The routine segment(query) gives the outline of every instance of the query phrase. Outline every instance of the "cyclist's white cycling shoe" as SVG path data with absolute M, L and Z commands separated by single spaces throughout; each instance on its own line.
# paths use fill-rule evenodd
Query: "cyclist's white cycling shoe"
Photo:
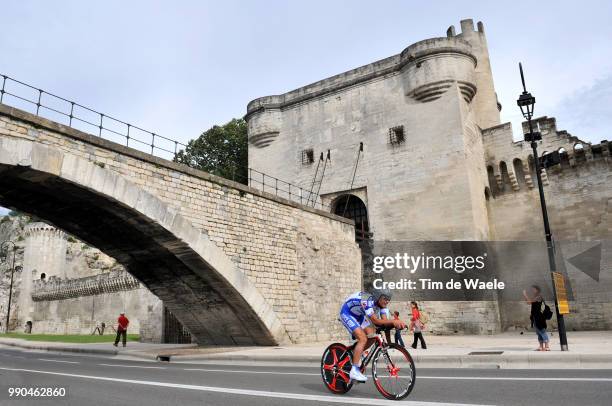
M 354 380 L 360 382 L 365 382 L 367 381 L 367 377 L 361 373 L 361 372 L 357 367 L 353 367 L 350 372 L 349 376 L 351 380 Z

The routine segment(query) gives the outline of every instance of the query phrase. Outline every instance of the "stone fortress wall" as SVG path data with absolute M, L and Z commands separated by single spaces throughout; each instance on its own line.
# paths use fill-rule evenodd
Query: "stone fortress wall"
M 597 280 L 566 264 L 566 268 L 575 300 L 570 302 L 571 312 L 566 318 L 566 324 L 569 329 L 612 329 L 612 248 L 609 244 L 612 240 L 612 145 L 604 140 L 597 144 L 587 143 L 563 130 L 558 130 L 555 118 L 541 117 L 534 120 L 535 131 L 540 131 L 543 137 L 538 146 L 539 153 L 559 151 L 562 163 L 541 171 L 551 227 L 554 239 L 560 242 L 603 240 L 599 276 Z M 487 150 L 486 159 L 489 182 L 485 191 L 488 214 L 491 226 L 490 240 L 521 241 L 541 241 L 543 237 L 539 200 L 532 151 L 529 143 L 512 141 L 512 127 L 508 123 L 482 131 Z M 501 308 L 503 323 L 506 328 L 527 325 L 522 307 L 515 301 L 510 300 Z
M 130 320 L 129 333 L 140 334 L 143 341 L 160 342 L 162 338 L 162 302 L 130 275 L 114 260 L 98 250 L 56 228 L 42 222 L 32 222 L 28 216 L 5 216 L 0 236 L 4 240 L 16 241 L 19 248 L 16 263 L 24 268 L 16 274 L 11 319 L 11 329 L 22 332 L 27 321 L 32 321 L 32 334 L 91 334 L 98 325 L 106 323 L 105 334 L 113 334 L 119 312 L 125 312 Z
M 313 185 L 319 154 L 330 152 L 320 191 L 320 199 L 334 211 L 339 197 L 350 194 L 359 198 L 366 206 L 372 238 L 377 241 L 496 240 L 543 240 L 539 203 L 528 143 L 513 141 L 511 123 L 499 123 L 501 106 L 497 101 L 483 23 L 479 22 L 475 28 L 472 20 L 462 20 L 460 34 L 451 26 L 444 37 L 417 42 L 396 55 L 311 84 L 284 94 L 255 99 L 247 105 L 250 166 L 257 170 L 296 184 L 307 190 Z M 544 137 L 539 146 L 539 153 L 565 148 L 562 165 L 544 172 L 543 176 L 553 231 L 557 239 L 593 240 L 610 238 L 612 225 L 609 144 L 590 145 L 556 128 L 554 119 L 543 117 L 536 121 Z M 425 303 L 424 307 L 432 314 L 430 329 L 441 332 L 491 333 L 516 326 L 525 327 L 526 305 L 499 299 L 495 301 Z M 610 328 L 612 320 L 609 273 L 599 285 L 574 272 L 569 277 L 580 293 L 572 306 L 574 313 L 567 318 L 569 328 Z M 357 166 L 356 159 L 360 142 L 364 146 Z M 315 161 L 304 160 L 306 151 L 311 151 Z M 399 307 L 406 313 L 408 305 L 400 302 Z M 606 252 L 601 265 L 612 255 Z M 402 129 L 399 141 L 396 129 Z

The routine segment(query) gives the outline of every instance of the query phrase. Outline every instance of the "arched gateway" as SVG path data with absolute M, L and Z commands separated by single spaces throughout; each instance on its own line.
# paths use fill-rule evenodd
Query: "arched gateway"
M 355 223 L 355 235 L 356 241 L 362 241 L 370 237 L 370 233 L 367 208 L 364 202 L 357 196 L 350 194 L 345 194 L 338 197 L 333 203 L 333 210 L 334 214 L 353 220 Z

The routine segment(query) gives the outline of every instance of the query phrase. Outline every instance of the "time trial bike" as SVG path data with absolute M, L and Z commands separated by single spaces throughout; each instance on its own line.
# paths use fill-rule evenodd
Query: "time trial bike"
M 416 378 L 416 371 L 412 357 L 404 347 L 388 343 L 383 335 L 384 329 L 377 329 L 375 340 L 371 346 L 364 351 L 359 367 L 362 373 L 365 374 L 369 363 L 372 362 L 372 378 L 377 389 L 385 398 L 393 400 L 401 400 L 408 396 L 414 387 Z M 321 376 L 326 387 L 332 392 L 338 394 L 345 394 L 351 389 L 355 381 L 351 380 L 349 376 L 352 365 L 353 352 L 357 342 L 349 346 L 339 343 L 334 343 L 328 346 L 323 354 L 321 362 Z

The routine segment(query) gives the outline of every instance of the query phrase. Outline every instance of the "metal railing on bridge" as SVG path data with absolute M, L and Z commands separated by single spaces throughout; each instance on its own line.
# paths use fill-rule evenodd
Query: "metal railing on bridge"
M 1 83 L 0 92 L 0 103 L 15 107 L 93 135 L 116 142 L 165 159 L 173 159 L 180 149 L 184 149 L 187 145 L 147 130 L 62 97 L 45 91 L 41 89 L 3 74 L 0 74 Z
M 141 151 L 164 159 L 173 160 L 179 151 L 185 149 L 187 145 L 129 123 L 36 87 L 0 73 L 0 103 L 21 109 L 36 115 L 76 129 Z M 266 174 L 249 167 L 247 180 L 232 174 L 232 180 L 243 183 L 267 193 L 298 203 L 323 210 L 330 211 L 330 206 L 323 203 L 319 195 L 315 192 Z
M 269 175 L 249 167 L 248 178 L 248 185 L 260 190 L 291 201 L 315 208 L 327 211 L 331 211 L 330 205 L 324 203 L 319 195 L 311 190 L 307 190 L 301 187 Z

